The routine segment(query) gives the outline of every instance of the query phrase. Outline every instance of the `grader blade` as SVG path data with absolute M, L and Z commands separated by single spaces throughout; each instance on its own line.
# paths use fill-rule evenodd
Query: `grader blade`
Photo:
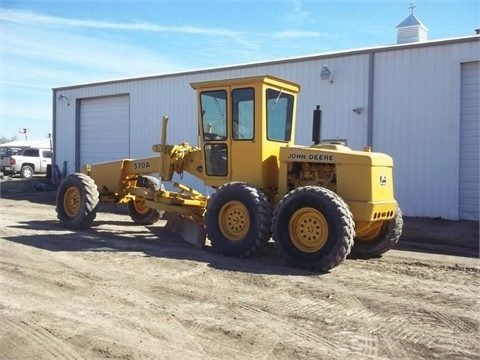
M 165 229 L 177 235 L 187 242 L 199 249 L 201 249 L 204 247 L 206 239 L 206 232 L 204 226 L 194 221 L 182 216 L 169 212 L 165 212 L 163 219 L 167 221 Z

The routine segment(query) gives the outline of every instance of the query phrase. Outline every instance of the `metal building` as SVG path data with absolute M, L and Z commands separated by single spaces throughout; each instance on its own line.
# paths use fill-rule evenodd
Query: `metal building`
M 67 173 L 78 171 L 83 164 L 123 158 L 152 156 L 151 144 L 160 143 L 160 123 L 163 115 L 169 115 L 168 143 L 172 144 L 185 141 L 196 145 L 197 119 L 195 92 L 188 83 L 223 78 L 269 74 L 301 84 L 297 116 L 296 144 L 310 144 L 312 111 L 319 104 L 323 111 L 322 138 L 327 139 L 342 139 L 354 150 L 369 144 L 373 150 L 390 154 L 394 159 L 394 169 L 396 197 L 405 215 L 475 220 L 479 220 L 479 163 L 480 35 L 449 39 L 400 44 L 395 45 L 219 68 L 64 87 L 53 89 L 54 164 Z M 186 176 L 183 182 L 207 194 L 207 190 L 194 179 Z

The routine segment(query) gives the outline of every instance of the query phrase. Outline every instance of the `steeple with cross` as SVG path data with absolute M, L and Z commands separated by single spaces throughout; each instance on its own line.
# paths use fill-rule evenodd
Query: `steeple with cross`
M 414 3 L 412 1 L 409 6 L 410 11 L 411 9 L 411 13 L 412 15 L 414 14 L 414 10 L 416 7 Z
M 409 16 L 397 26 L 397 44 L 427 41 L 427 36 L 428 30 L 424 24 L 414 15 L 415 3 L 411 2 L 408 8 L 411 12 Z

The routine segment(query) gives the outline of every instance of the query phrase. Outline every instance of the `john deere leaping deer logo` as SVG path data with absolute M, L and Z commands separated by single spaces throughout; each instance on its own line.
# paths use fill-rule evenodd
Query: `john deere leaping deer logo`
M 386 186 L 387 184 L 387 176 L 383 175 L 380 175 L 380 185 L 382 186 Z

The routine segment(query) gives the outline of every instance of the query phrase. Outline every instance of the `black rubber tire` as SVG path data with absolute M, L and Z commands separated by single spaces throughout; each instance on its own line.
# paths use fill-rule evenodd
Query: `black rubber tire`
M 137 204 L 134 200 L 130 200 L 127 204 L 128 213 L 131 218 L 136 224 L 143 225 L 151 225 L 157 222 L 163 213 L 156 209 L 143 207 L 140 200 Z M 145 188 L 151 190 L 156 190 L 160 188 L 160 181 L 156 178 L 152 176 L 139 176 L 139 179 L 137 181 L 137 186 Z
M 57 217 L 66 228 L 73 229 L 84 229 L 90 227 L 97 214 L 99 199 L 99 193 L 95 182 L 88 176 L 82 173 L 74 173 L 65 177 L 62 181 L 58 189 L 56 199 L 56 207 Z
M 160 214 L 158 210 L 150 208 L 143 210 L 141 204 L 135 201 L 136 200 L 132 200 L 127 203 L 128 213 L 131 218 L 136 224 L 141 225 L 151 225 L 157 222 L 160 218 Z
M 402 233 L 403 225 L 403 220 L 401 208 L 397 208 L 396 216 L 392 219 L 384 222 L 378 235 L 374 239 L 368 240 L 363 240 L 355 237 L 351 255 L 365 257 L 377 257 L 392 249 L 397 244 Z
M 28 165 L 23 165 L 20 172 L 21 177 L 24 178 L 28 179 L 33 177 L 34 171 L 32 167 Z
M 257 251 L 267 243 L 271 236 L 271 223 L 273 210 L 265 195 L 262 191 L 243 182 L 232 182 L 222 186 L 212 195 L 207 204 L 205 220 L 207 236 L 210 240 L 213 251 L 227 256 L 238 257 L 249 257 Z
M 347 204 L 335 193 L 325 188 L 314 186 L 304 186 L 293 190 L 283 197 L 275 210 L 272 225 L 273 238 L 277 249 L 280 255 L 286 262 L 295 267 L 316 271 L 326 272 L 343 262 L 350 252 L 353 245 L 354 233 L 354 221 Z M 317 243 L 309 243 L 311 234 L 313 238 L 318 237 Z M 291 221 L 295 222 L 300 218 L 304 219 L 299 224 L 293 225 Z M 291 230 L 297 232 L 297 234 L 291 234 Z

